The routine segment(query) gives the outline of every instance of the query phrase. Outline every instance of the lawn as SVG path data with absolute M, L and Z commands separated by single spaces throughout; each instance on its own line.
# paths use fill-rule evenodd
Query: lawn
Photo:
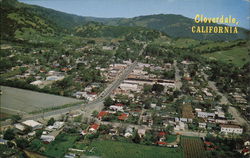
M 67 152 L 68 148 L 72 147 L 75 142 L 77 138 L 77 136 L 73 136 L 68 134 L 63 134 L 65 133 L 58 135 L 55 140 L 55 141 L 52 142 L 52 143 L 44 145 L 45 149 L 45 152 L 44 150 L 43 154 L 48 156 L 51 157 L 56 158 L 63 157 L 66 152 Z
M 92 142 L 91 146 L 94 147 L 94 154 L 99 155 L 103 158 L 164 158 L 162 157 L 171 158 L 183 158 L 183 153 L 181 148 L 169 148 L 165 147 L 149 146 L 136 144 L 123 142 L 110 141 L 106 140 L 104 141 L 96 141 Z
M 219 60 L 220 60 L 227 63 L 231 63 L 239 67 L 242 67 L 245 63 L 250 62 L 250 57 L 249 53 L 247 49 L 249 49 L 246 47 L 235 47 L 229 50 L 224 51 L 220 51 L 212 53 L 204 54 L 205 57 L 209 57 L 210 59 Z
M 176 135 L 168 135 L 167 137 L 167 141 L 168 143 L 172 143 L 172 142 L 176 141 L 177 137 Z

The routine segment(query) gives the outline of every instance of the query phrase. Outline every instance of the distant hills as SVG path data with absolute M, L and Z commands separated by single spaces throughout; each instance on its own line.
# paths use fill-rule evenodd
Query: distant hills
M 111 37 L 117 36 L 122 29 L 122 35 L 128 33 L 125 29 L 136 31 L 135 27 L 136 28 L 146 28 L 151 29 L 165 33 L 171 37 L 176 38 L 183 38 L 181 37 L 203 40 L 230 40 L 243 39 L 247 38 L 246 32 L 250 33 L 247 29 L 239 28 L 239 34 L 193 34 L 190 27 L 194 25 L 194 21 L 192 19 L 185 17 L 181 15 L 167 14 L 163 14 L 143 16 L 132 18 L 102 18 L 86 17 L 69 14 L 51 9 L 46 8 L 38 6 L 30 5 L 19 2 L 15 0 L 1 0 L 1 35 L 5 38 L 12 38 L 13 36 L 17 36 L 24 33 L 28 35 L 33 33 L 39 34 L 43 36 L 50 35 L 55 35 L 58 33 L 74 33 L 84 35 L 93 36 L 91 35 L 97 36 L 97 33 L 90 33 L 91 29 L 87 29 L 86 26 L 90 26 L 88 23 L 92 21 L 102 23 L 95 26 L 108 25 L 106 26 L 98 27 L 99 31 L 98 35 L 101 36 L 102 35 L 107 36 L 109 32 Z M 133 27 L 133 29 L 129 29 L 129 27 Z
M 171 37 L 178 38 L 191 38 L 201 40 L 229 40 L 242 39 L 246 39 L 247 37 L 247 31 L 249 34 L 249 31 L 243 28 L 238 29 L 239 33 L 237 34 L 195 34 L 191 32 L 191 27 L 193 26 L 197 26 L 197 22 L 196 24 L 193 19 L 188 18 L 181 15 L 169 14 L 159 14 L 155 15 L 152 15 L 142 16 L 131 18 L 114 19 L 107 21 L 102 21 L 98 19 L 101 22 L 108 25 L 129 26 L 139 26 L 149 28 L 156 30 L 161 31 L 165 33 Z M 198 24 L 201 26 L 222 26 L 224 25 L 212 24 Z

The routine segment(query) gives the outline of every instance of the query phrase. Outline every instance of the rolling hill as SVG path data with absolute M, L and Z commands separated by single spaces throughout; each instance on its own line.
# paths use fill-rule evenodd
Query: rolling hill
M 191 38 L 201 40 L 211 40 L 220 41 L 242 39 L 246 39 L 249 35 L 249 31 L 243 28 L 239 28 L 239 34 L 195 34 L 191 32 L 191 28 L 194 24 L 194 21 L 192 19 L 185 17 L 181 15 L 167 14 L 162 14 L 154 15 L 142 16 L 131 18 L 104 18 L 86 17 L 69 14 L 54 10 L 38 6 L 21 3 L 16 0 L 1 0 L 1 25 L 1 33 L 2 37 L 10 39 L 14 37 L 21 38 L 23 35 L 28 36 L 32 34 L 38 34 L 42 36 L 54 35 L 58 33 L 75 33 L 75 28 L 84 25 L 89 24 L 90 21 L 99 22 L 105 25 L 109 25 L 109 33 L 114 34 L 119 30 L 117 26 L 123 26 L 120 28 L 124 29 L 130 27 L 142 27 L 155 30 L 160 31 L 174 38 Z M 214 26 L 218 26 L 218 24 L 213 24 Z
M 249 34 L 249 31 L 245 29 L 241 28 L 238 29 L 239 33 L 237 34 L 195 34 L 191 32 L 191 27 L 194 26 L 209 26 L 209 24 L 201 24 L 197 25 L 197 23 L 195 23 L 193 19 L 188 18 L 181 15 L 169 14 L 159 14 L 155 15 L 152 15 L 142 16 L 131 18 L 115 19 L 107 21 L 101 21 L 100 19 L 96 19 L 96 20 L 108 25 L 129 26 L 137 26 L 149 28 L 156 30 L 161 31 L 174 38 L 191 38 L 201 40 L 213 40 L 217 41 L 242 39 L 246 39 L 247 37 L 247 31 Z M 222 25 L 214 24 L 210 24 L 210 26 L 224 26 Z

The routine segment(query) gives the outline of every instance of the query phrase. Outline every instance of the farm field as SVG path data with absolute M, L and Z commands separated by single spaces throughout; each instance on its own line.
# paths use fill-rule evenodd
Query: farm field
M 181 136 L 181 145 L 183 149 L 184 153 L 184 158 L 207 158 L 205 151 L 204 144 L 200 138 L 196 137 L 187 137 L 183 136 L 182 138 Z
M 210 53 L 204 54 L 204 56 L 209 58 L 213 60 L 219 60 L 227 63 L 231 63 L 239 67 L 242 67 L 245 63 L 250 62 L 250 52 L 248 52 L 248 48 L 244 47 L 235 47 L 231 49 L 230 50 L 214 52 L 215 53 Z
M 103 158 L 164 158 L 162 157 L 171 158 L 183 158 L 183 153 L 181 148 L 171 148 L 163 147 L 149 146 L 136 144 L 123 142 L 110 141 L 106 140 L 104 141 L 96 141 L 92 142 L 91 146 L 95 148 L 94 152 L 99 155 Z
M 65 97 L 54 95 L 36 92 L 28 90 L 21 89 L 9 87 L 1 86 L 1 89 L 3 93 L 0 97 L 0 103 L 1 111 L 7 113 L 15 113 L 13 114 L 20 113 L 28 113 L 34 111 L 40 110 L 46 108 L 61 106 L 67 104 L 78 102 L 80 101 L 77 99 Z

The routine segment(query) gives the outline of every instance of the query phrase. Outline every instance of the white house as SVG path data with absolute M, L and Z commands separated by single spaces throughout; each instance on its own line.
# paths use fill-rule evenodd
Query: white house
M 185 130 L 185 123 L 181 122 L 177 122 L 175 128 L 174 126 L 174 130 L 179 131 Z
M 33 131 L 34 130 L 43 128 L 43 125 L 40 123 L 36 121 L 32 120 L 27 120 L 23 122 L 22 123 L 22 124 L 28 127 L 31 127 Z
M 133 134 L 133 129 L 129 127 L 128 127 L 125 132 L 124 137 L 126 137 L 127 138 L 132 136 Z
M 250 140 L 244 142 L 244 146 L 250 146 Z
M 111 110 L 118 111 L 123 111 L 123 106 L 121 106 L 112 105 L 108 108 Z
M 145 136 L 146 132 L 146 130 L 144 129 L 138 129 L 138 133 L 141 138 Z
M 20 131 L 24 131 L 25 130 L 25 126 L 21 125 L 23 124 L 18 123 L 13 125 L 15 126 L 14 127 Z
M 221 129 L 221 132 L 224 133 L 229 134 L 227 133 L 241 134 L 243 133 L 243 128 L 242 128 L 238 125 L 220 125 Z
M 130 91 L 128 90 L 133 91 L 138 91 L 139 89 L 138 90 L 138 85 L 137 84 L 125 83 L 121 83 L 119 87 L 123 90 Z
M 215 117 L 215 113 L 202 112 L 198 112 L 198 117 L 205 118 L 211 117 L 214 118 Z
M 49 135 L 41 135 L 41 139 L 44 143 L 45 142 L 49 143 L 55 140 L 55 136 Z
M 206 123 L 199 123 L 199 128 L 206 128 Z

